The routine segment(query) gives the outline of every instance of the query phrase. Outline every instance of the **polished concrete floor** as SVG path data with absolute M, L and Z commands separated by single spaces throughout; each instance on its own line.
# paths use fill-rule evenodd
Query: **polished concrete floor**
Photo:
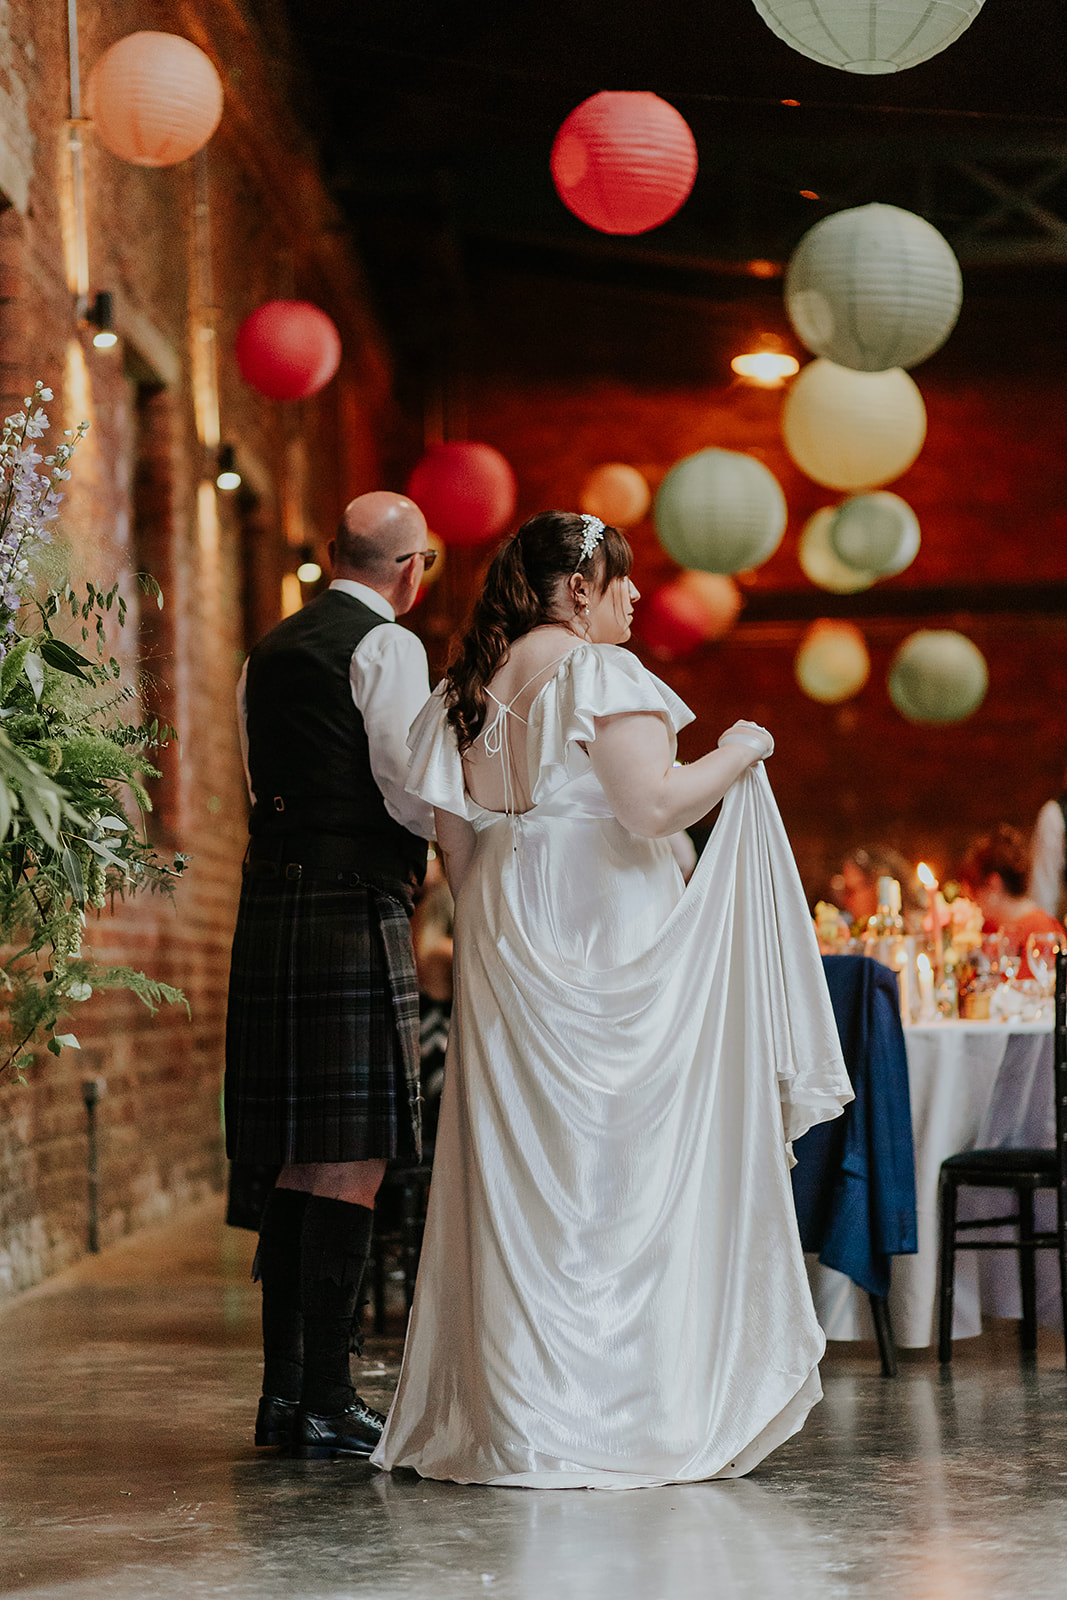
M 239 1600 L 343 1600 L 347 1597 L 424 1600 L 805 1600 L 1047 1600 L 1067 1594 L 1067 1382 L 1059 1341 L 1046 1340 L 1033 1367 L 1022 1369 L 1008 1328 L 961 1345 L 947 1380 L 925 1353 L 909 1353 L 895 1382 L 880 1378 L 872 1349 L 837 1346 L 824 1367 L 825 1398 L 806 1429 L 745 1481 L 616 1494 L 482 1489 L 383 1476 L 359 1461 L 300 1463 L 254 1451 L 249 1438 L 258 1388 L 257 1291 L 248 1281 L 253 1239 L 222 1227 L 219 1206 L 209 1205 L 160 1230 L 115 1247 L 0 1310 L 0 1592 L 39 1600 L 229 1596 Z M 372 1341 L 361 1390 L 384 1406 L 396 1377 L 397 1343 Z

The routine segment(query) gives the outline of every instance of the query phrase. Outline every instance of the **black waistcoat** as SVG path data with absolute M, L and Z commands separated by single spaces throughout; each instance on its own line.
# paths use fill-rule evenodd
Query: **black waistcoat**
M 257 841 L 285 840 L 290 860 L 301 837 L 338 836 L 349 841 L 368 873 L 406 880 L 425 871 L 426 843 L 390 817 L 371 771 L 369 746 L 363 718 L 353 702 L 348 671 L 355 646 L 375 627 L 392 625 L 355 597 L 331 588 L 273 629 L 253 649 L 247 662 L 246 697 L 250 779 L 256 801 L 249 826 Z

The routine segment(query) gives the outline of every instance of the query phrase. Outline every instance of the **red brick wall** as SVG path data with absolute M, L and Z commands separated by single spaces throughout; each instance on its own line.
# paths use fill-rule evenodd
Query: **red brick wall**
M 222 124 L 206 152 L 223 439 L 234 444 L 250 490 L 240 501 L 201 489 L 208 464 L 198 431 L 190 354 L 198 322 L 193 162 L 157 171 L 126 165 L 84 132 L 91 290 L 112 290 L 123 339 L 114 351 L 96 351 L 77 320 L 65 268 L 60 160 L 68 106 L 64 8 L 14 0 L 0 21 L 0 66 L 13 75 L 34 143 L 12 137 L 19 152 L 32 148 L 28 203 L 0 213 L 0 389 L 9 412 L 38 375 L 56 391 L 49 413 L 61 429 L 87 416 L 93 428 L 77 457 L 63 520 L 74 568 L 134 595 L 132 564 L 152 569 L 165 589 L 165 610 L 143 600 L 122 650 L 151 680 L 145 695 L 181 730 L 181 755 L 167 751 L 150 832 L 163 848 L 187 851 L 193 862 L 171 905 L 155 898 L 130 903 L 91 923 L 86 938 L 101 957 L 138 966 L 185 989 L 193 1017 L 171 1007 L 154 1018 L 126 996 L 96 996 L 71 1019 L 83 1050 L 39 1057 L 25 1086 L 0 1086 L 0 1297 L 54 1271 L 84 1251 L 87 1237 L 86 1126 L 81 1080 L 98 1075 L 106 1088 L 99 1106 L 101 1240 L 107 1242 L 221 1183 L 219 1097 L 229 947 L 245 839 L 246 805 L 233 716 L 233 693 L 244 649 L 279 616 L 281 573 L 294 567 L 286 536 L 298 525 L 323 548 L 344 501 L 379 482 L 379 439 L 390 418 L 388 360 L 307 147 L 274 89 L 278 74 L 232 0 L 205 3 L 80 3 L 82 81 L 102 49 L 136 28 L 160 28 L 192 36 L 222 68 L 227 103 Z M 338 378 L 314 400 L 284 406 L 264 400 L 242 382 L 231 355 L 235 328 L 261 300 L 279 295 L 312 298 L 336 319 L 346 353 Z M 307 462 L 302 486 L 288 481 L 295 451 Z
M 926 857 L 945 875 L 972 835 L 1004 819 L 1029 829 L 1039 805 L 1058 789 L 1067 754 L 1067 618 L 1051 595 L 1045 609 L 1020 616 L 998 597 L 1006 586 L 1067 581 L 1067 386 L 1057 354 L 1067 334 L 1067 314 L 1059 300 L 1018 277 L 1014 288 L 968 280 L 959 325 L 941 352 L 914 372 L 930 418 L 926 444 L 913 468 L 892 487 L 916 509 L 923 543 L 913 567 L 870 592 L 878 614 L 860 617 L 873 664 L 861 695 L 839 707 L 821 706 L 801 693 L 792 676 L 795 651 L 812 615 L 847 613 L 848 599 L 819 595 L 798 566 L 797 544 L 808 515 L 841 497 L 810 482 L 787 458 L 778 429 L 782 394 L 733 383 L 728 364 L 754 314 L 709 299 L 665 306 L 628 291 L 489 277 L 479 296 L 465 379 L 469 434 L 498 446 L 515 467 L 520 487 L 519 519 L 548 506 L 575 507 L 586 474 L 601 461 L 620 460 L 639 467 L 655 488 L 674 461 L 707 445 L 750 451 L 777 475 L 786 493 L 790 518 L 782 546 L 746 585 L 751 613 L 766 598 L 781 621 L 742 620 L 730 638 L 674 665 L 645 658 L 693 707 L 698 721 L 680 739 L 683 759 L 700 754 L 736 716 L 749 716 L 772 728 L 778 745 L 769 772 L 810 894 L 821 893 L 844 852 L 862 842 L 893 843 L 914 861 Z M 959 627 L 984 650 L 991 674 L 987 699 L 972 719 L 944 729 L 909 726 L 893 709 L 884 684 L 896 645 L 918 627 Z M 454 551 L 418 622 L 440 665 L 453 619 L 477 588 L 478 555 Z M 638 586 L 648 593 L 676 572 L 647 521 L 632 532 Z M 961 586 L 986 587 L 981 615 L 961 605 L 923 615 L 924 593 Z M 777 287 L 770 285 L 754 323 L 789 338 Z

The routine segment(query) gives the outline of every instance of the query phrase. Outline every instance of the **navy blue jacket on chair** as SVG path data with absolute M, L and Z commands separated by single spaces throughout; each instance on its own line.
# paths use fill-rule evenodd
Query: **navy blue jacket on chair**
M 906 1054 L 895 973 L 865 956 L 825 956 L 823 963 L 847 1069 L 856 1097 L 839 1118 L 816 1126 L 796 1142 L 793 1188 L 803 1248 L 817 1254 L 821 1263 L 845 1274 L 868 1293 L 882 1298 L 888 1293 L 891 1256 L 917 1251 L 914 1153 Z

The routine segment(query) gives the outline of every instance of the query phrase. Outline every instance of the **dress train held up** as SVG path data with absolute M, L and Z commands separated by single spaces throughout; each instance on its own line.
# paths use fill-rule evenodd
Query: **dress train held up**
M 425 1241 L 400 1383 L 375 1463 L 454 1481 L 516 1486 L 628 1488 L 743 1474 L 797 1430 L 821 1394 L 817 1366 L 825 1344 L 813 1312 L 793 1211 L 787 1142 L 839 1112 L 851 1097 L 806 902 L 762 762 L 733 785 L 689 886 L 684 888 L 668 842 L 631 835 L 611 814 L 583 746 L 595 738 L 595 716 L 651 710 L 675 731 L 692 717 L 673 693 L 619 646 L 578 645 L 532 704 L 527 735 L 534 809 L 512 817 L 482 810 L 469 799 L 439 692 L 414 724 L 410 787 L 437 806 L 467 817 L 479 831 L 475 859 L 457 902 L 455 1008 Z

